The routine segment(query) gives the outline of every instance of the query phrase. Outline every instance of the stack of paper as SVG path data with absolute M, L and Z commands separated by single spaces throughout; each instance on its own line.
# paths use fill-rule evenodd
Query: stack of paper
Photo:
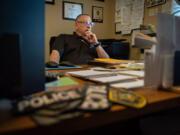
M 132 63 L 136 62 L 132 60 L 133 61 L 127 60 L 123 60 L 108 58 L 110 59 L 104 58 L 97 58 L 93 60 L 88 62 L 88 64 L 92 65 L 101 66 L 102 66 L 117 65 L 125 63 L 127 64 L 128 63 Z
M 137 78 L 135 77 L 122 75 L 118 75 L 116 76 L 112 76 L 102 77 L 96 78 L 98 77 L 94 78 L 89 78 L 89 80 L 98 82 L 103 83 L 110 83 L 125 82 L 131 80 L 133 80 Z
M 113 83 L 131 81 L 137 79 L 137 77 L 135 76 L 125 75 L 121 75 L 117 73 L 116 74 L 113 72 L 96 71 L 91 70 L 83 70 L 85 71 L 81 71 L 67 72 L 73 76 L 80 77 L 93 81 L 99 82 L 102 83 Z M 138 74 L 140 74 L 139 72 Z
M 114 73 L 110 72 L 97 71 L 91 70 L 81 70 L 83 71 L 79 71 L 67 72 L 67 73 L 73 76 L 79 77 L 83 77 L 87 79 L 87 78 L 94 77 L 102 76 L 115 75 Z
M 138 34 L 135 38 L 135 46 L 133 46 L 138 48 L 145 49 L 149 49 L 158 42 L 151 37 L 146 35 L 145 35 L 142 33 L 138 33 Z
M 136 88 L 143 87 L 144 85 L 144 81 L 142 80 L 138 80 L 139 77 L 144 77 L 144 71 L 134 71 L 130 70 L 122 71 L 116 71 L 106 70 L 106 72 L 103 68 L 103 71 L 94 71 L 93 69 L 91 70 L 76 71 L 70 72 L 66 72 L 69 74 L 76 77 L 81 77 L 88 80 L 93 81 L 100 83 L 111 84 L 111 86 L 121 88 Z M 99 68 L 94 68 L 97 69 Z M 101 67 L 100 70 L 102 69 Z
M 127 69 L 134 70 L 144 70 L 144 62 L 142 63 L 128 63 Z
M 144 81 L 142 80 L 136 80 L 132 81 L 126 82 L 121 83 L 111 84 L 112 87 L 121 88 L 131 89 L 134 88 L 139 88 L 144 87 Z
M 119 71 L 119 73 L 124 74 L 131 75 L 139 77 L 144 77 L 144 71 L 138 71 L 130 70 L 127 70 L 123 71 Z
M 127 63 L 131 63 L 136 61 L 125 60 L 123 60 L 108 58 L 110 59 L 102 58 L 97 58 L 93 61 L 108 63 L 109 64 L 116 64 Z

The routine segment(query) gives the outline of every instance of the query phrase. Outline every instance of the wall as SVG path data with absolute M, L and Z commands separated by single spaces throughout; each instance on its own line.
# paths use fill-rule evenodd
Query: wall
M 75 30 L 74 27 L 74 21 L 70 20 L 66 20 L 62 19 L 62 1 L 64 0 L 55 0 L 55 4 L 54 5 L 48 4 L 47 3 L 45 9 L 46 7 L 45 13 L 46 11 L 45 20 L 45 33 L 46 41 L 45 39 L 46 45 L 45 49 L 46 48 L 45 52 L 46 56 L 46 61 L 50 60 L 49 59 L 49 41 L 51 36 L 56 36 L 62 33 L 67 34 L 71 34 Z M 65 0 L 68 1 L 80 3 L 83 3 L 83 13 L 88 14 L 91 16 L 92 16 L 92 6 L 97 6 L 102 7 L 104 8 L 103 15 L 103 23 L 95 23 L 95 26 L 94 26 L 92 31 L 96 34 L 99 39 L 106 38 L 110 38 L 114 37 L 114 14 L 115 0 L 105 0 L 105 2 L 101 2 L 93 0 Z
M 166 0 L 166 3 L 162 5 L 156 6 L 149 8 L 145 8 L 144 17 L 144 24 L 152 24 L 156 26 L 157 28 L 157 14 L 158 12 L 162 12 L 171 13 L 172 9 L 172 0 Z M 166 11 L 164 11 L 164 8 L 166 8 Z

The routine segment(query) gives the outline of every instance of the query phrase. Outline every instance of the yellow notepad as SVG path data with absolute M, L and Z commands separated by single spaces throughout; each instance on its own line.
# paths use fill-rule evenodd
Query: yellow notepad
M 127 63 L 131 63 L 136 61 L 128 60 L 122 60 L 109 58 L 108 59 L 106 58 L 96 58 L 95 61 L 100 62 L 102 62 L 110 64 L 114 64 Z

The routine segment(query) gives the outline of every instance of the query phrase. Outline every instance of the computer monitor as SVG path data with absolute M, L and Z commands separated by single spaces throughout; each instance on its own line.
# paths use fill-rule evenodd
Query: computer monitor
M 25 96 L 36 92 L 43 91 L 44 89 L 45 76 L 44 75 L 44 46 L 45 24 L 45 10 L 45 0 L 33 0 L 29 1 L 25 0 L 2 0 L 0 6 L 0 44 L 1 50 L 0 54 L 1 58 L 0 62 L 1 68 L 0 73 L 1 71 L 0 78 L 0 98 L 17 98 L 21 96 Z

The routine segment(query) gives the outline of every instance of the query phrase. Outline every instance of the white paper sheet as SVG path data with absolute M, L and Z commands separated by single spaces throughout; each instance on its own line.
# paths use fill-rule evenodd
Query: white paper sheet
M 121 32 L 122 31 L 121 27 L 122 29 L 122 25 L 120 22 L 115 24 L 116 25 L 115 29 L 116 27 L 115 32 Z
M 115 23 L 121 22 L 121 12 L 122 0 L 116 0 L 116 4 L 115 15 Z
M 137 88 L 144 87 L 144 81 L 142 80 L 135 80 L 137 81 L 126 82 L 118 83 L 110 85 L 113 87 L 120 88 L 124 88 L 128 89 L 133 88 Z
M 90 78 L 89 80 L 95 81 L 103 83 L 108 83 L 115 82 L 118 81 L 116 82 L 120 81 L 124 81 L 127 80 L 136 79 L 136 77 L 123 75 L 118 75 L 116 76 L 112 76 L 97 78 Z
M 128 7 L 123 7 L 121 8 L 121 12 L 122 22 L 121 20 L 122 24 L 123 25 L 127 25 L 131 24 L 131 6 L 126 6 Z
M 132 35 L 132 43 L 131 41 L 132 45 L 133 47 L 135 44 L 135 39 L 136 35 L 141 31 L 139 30 L 133 30 Z
M 99 75 L 103 75 L 112 74 L 112 72 L 105 72 L 101 71 L 87 70 L 82 70 L 84 71 L 80 71 L 66 72 L 69 74 L 74 75 L 72 76 L 85 77 Z
M 131 70 L 127 70 L 125 71 L 119 71 L 119 73 L 121 73 L 131 75 L 135 75 L 140 77 L 144 77 L 144 71 L 137 71 Z
M 122 25 L 121 30 L 123 35 L 128 34 L 132 33 L 131 32 L 131 25 L 130 24 L 128 25 Z
M 92 67 L 88 69 L 91 69 L 89 70 L 99 71 L 103 71 L 112 72 L 116 72 L 126 70 L 124 69 L 112 69 L 100 67 Z

